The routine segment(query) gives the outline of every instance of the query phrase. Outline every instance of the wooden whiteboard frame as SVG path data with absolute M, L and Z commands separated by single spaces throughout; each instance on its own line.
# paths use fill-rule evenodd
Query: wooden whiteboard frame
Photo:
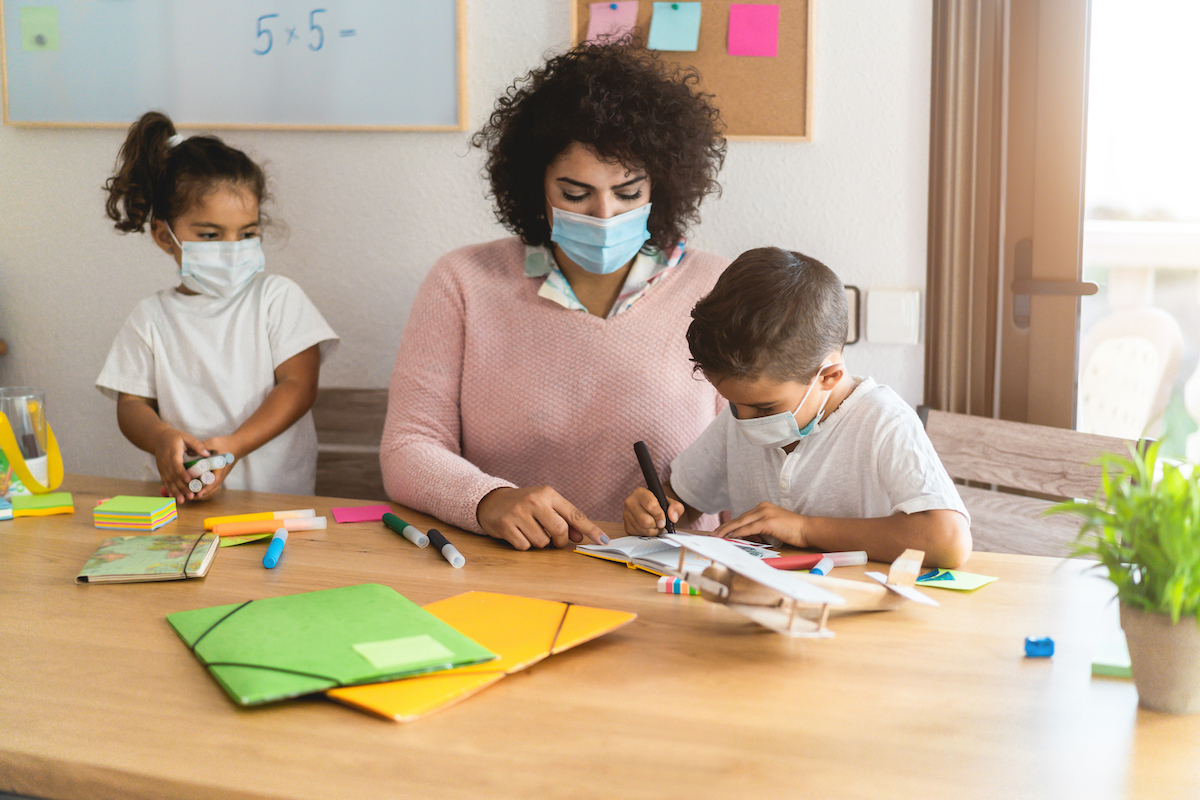
M 297 131 L 372 131 L 463 132 L 469 129 L 465 8 L 466 0 L 455 0 L 456 14 L 456 49 L 458 121 L 456 125 L 352 125 L 285 123 L 211 123 L 173 120 L 176 128 L 186 130 L 274 130 Z M 134 120 L 123 122 L 49 122 L 13 121 L 9 116 L 7 52 L 4 0 L 0 0 L 0 98 L 3 102 L 3 125 L 20 128 L 65 129 L 127 129 Z
M 808 142 L 813 140 L 814 55 L 815 9 L 817 0 L 807 0 L 807 22 L 806 51 L 804 56 L 805 68 L 805 86 L 804 135 L 773 135 L 725 133 L 725 139 L 733 141 L 773 141 Z M 580 8 L 598 0 L 570 0 L 571 45 L 576 46 L 582 41 L 580 33 Z M 663 51 L 665 61 L 685 67 L 691 66 L 686 58 L 687 52 Z M 776 4 L 782 6 L 789 0 L 776 0 Z M 652 4 L 653 0 L 639 0 L 639 2 L 648 2 Z M 643 34 L 648 36 L 648 30 Z

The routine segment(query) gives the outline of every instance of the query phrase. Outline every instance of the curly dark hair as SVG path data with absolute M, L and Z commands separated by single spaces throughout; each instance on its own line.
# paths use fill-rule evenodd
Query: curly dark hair
M 549 244 L 551 229 L 545 215 L 544 175 L 548 166 L 574 141 L 590 147 L 600 158 L 644 170 L 650 179 L 652 207 L 648 222 L 651 246 L 670 251 L 699 218 L 699 205 L 704 196 L 720 189 L 715 177 L 724 160 L 726 146 L 719 113 L 711 97 L 695 88 L 701 78 L 695 69 L 667 65 L 655 53 L 626 40 L 579 45 L 516 80 L 499 98 L 487 124 L 472 136 L 472 145 L 488 150 L 486 167 L 498 220 L 530 246 Z

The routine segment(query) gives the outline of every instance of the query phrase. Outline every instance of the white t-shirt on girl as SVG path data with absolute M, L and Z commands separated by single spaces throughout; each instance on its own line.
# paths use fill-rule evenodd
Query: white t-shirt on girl
M 275 385 L 274 371 L 282 362 L 319 343 L 322 362 L 337 347 L 338 337 L 303 291 L 290 278 L 262 273 L 232 299 L 183 294 L 173 289 L 163 290 L 139 303 L 119 331 L 95 386 L 115 400 L 119 392 L 156 399 L 162 421 L 202 440 L 232 434 L 262 403 Z M 231 489 L 310 495 L 315 492 L 317 443 L 311 410 L 285 431 L 234 465 L 223 485 Z M 160 478 L 153 455 L 147 467 L 147 480 Z

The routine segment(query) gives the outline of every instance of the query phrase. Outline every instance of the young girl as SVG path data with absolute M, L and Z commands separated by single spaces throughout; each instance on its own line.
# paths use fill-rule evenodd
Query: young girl
M 144 232 L 148 223 L 153 241 L 175 261 L 182 283 L 143 300 L 130 315 L 117 336 L 95 386 L 117 400 L 118 427 L 134 445 L 153 455 L 164 487 L 178 501 L 209 499 L 221 485 L 261 492 L 314 494 L 317 442 L 310 410 L 315 398 L 320 364 L 339 339 L 300 288 L 286 277 L 263 274 L 260 204 L 266 199 L 265 174 L 249 157 L 212 136 L 181 137 L 165 114 L 150 111 L 132 126 L 119 154 L 115 175 L 106 182 L 107 214 L 120 232 Z M 232 452 L 235 463 L 214 472 L 216 481 L 195 493 L 183 463 L 187 454 L 205 455 Z

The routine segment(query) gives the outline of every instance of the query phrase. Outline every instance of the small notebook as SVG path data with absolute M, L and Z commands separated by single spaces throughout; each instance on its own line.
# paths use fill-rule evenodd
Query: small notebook
M 104 501 L 94 508 L 94 526 L 103 529 L 125 529 L 149 532 L 177 519 L 177 508 L 174 498 L 130 496 L 117 496 Z
M 378 584 L 363 584 L 167 614 L 167 621 L 227 693 L 238 705 L 253 706 L 345 686 L 384 681 L 493 660 L 498 656 L 389 588 Z
M 206 574 L 217 551 L 218 540 L 215 534 L 205 533 L 118 536 L 105 539 L 76 577 L 77 583 L 130 582 L 176 580 L 202 577 Z
M 37 495 L 16 495 L 11 497 L 12 508 L 14 517 L 35 516 L 41 516 L 74 513 L 72 495 L 68 492 L 57 492 Z
M 608 633 L 634 620 L 636 613 L 595 608 L 568 603 L 486 592 L 473 591 L 428 604 L 424 609 L 501 656 L 497 661 L 396 681 L 330 690 L 327 696 L 356 708 L 401 722 L 411 721 L 470 696 L 508 675 L 532 665 L 548 657 Z
M 598 558 L 625 563 L 632 568 L 639 568 L 658 575 L 664 575 L 663 570 L 676 570 L 679 565 L 679 545 L 667 539 L 656 537 L 625 536 L 613 539 L 608 545 L 578 545 L 574 552 Z M 779 553 L 765 545 L 737 540 L 732 542 L 744 552 L 755 558 L 762 559 L 778 557 Z M 690 552 L 685 557 L 684 570 L 702 570 L 711 564 L 711 560 Z

